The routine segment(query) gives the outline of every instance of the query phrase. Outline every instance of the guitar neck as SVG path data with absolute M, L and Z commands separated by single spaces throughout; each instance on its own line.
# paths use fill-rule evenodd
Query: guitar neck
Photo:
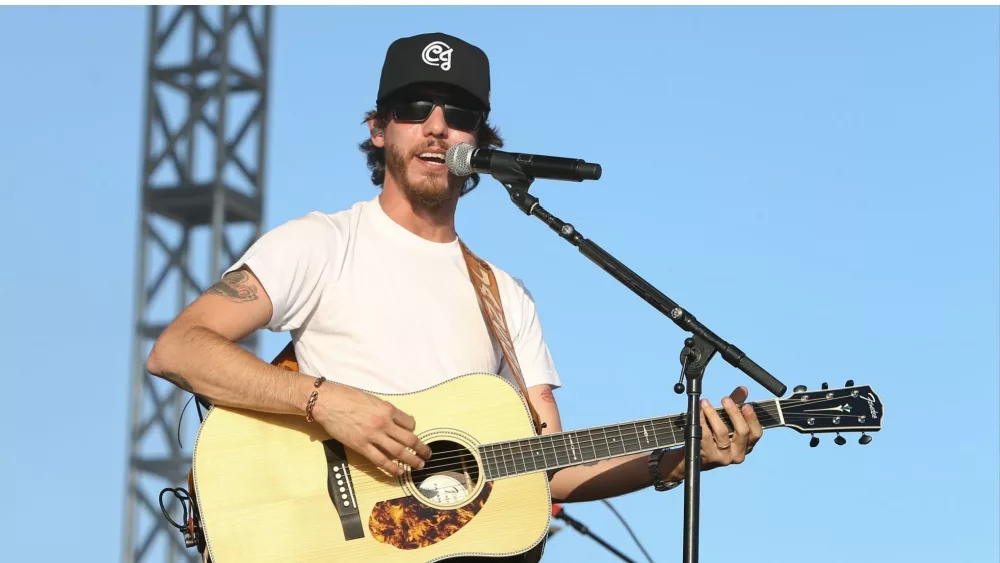
M 478 450 L 484 463 L 486 479 L 492 480 L 519 475 L 580 465 L 684 444 L 684 430 L 687 414 L 683 413 L 664 417 L 644 419 L 623 423 L 481 445 Z M 748 404 L 752 406 L 763 428 L 783 426 L 781 407 L 778 398 Z M 725 409 L 718 408 L 716 412 L 732 432 L 733 426 Z

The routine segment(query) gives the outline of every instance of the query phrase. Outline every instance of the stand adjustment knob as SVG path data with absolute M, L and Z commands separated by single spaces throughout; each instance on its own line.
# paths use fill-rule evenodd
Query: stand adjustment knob
M 819 438 L 814 435 L 813 436 L 809 443 L 810 447 L 816 447 L 819 443 L 820 442 Z
M 834 440 L 835 444 L 842 445 L 846 444 L 846 439 L 838 433 L 837 432 L 837 436 Z
M 827 390 L 829 387 L 828 383 L 827 382 L 823 382 L 825 383 L 822 383 L 822 388 L 823 390 Z
M 873 437 L 866 435 L 868 434 L 863 433 L 861 437 L 859 439 L 859 444 L 864 445 L 865 445 L 871 442 L 872 438 Z
M 807 391 L 807 387 L 803 385 L 799 385 L 794 388 L 793 392 L 798 393 Z
M 854 386 L 854 381 L 849 379 L 850 380 L 847 380 L 845 385 L 848 387 Z

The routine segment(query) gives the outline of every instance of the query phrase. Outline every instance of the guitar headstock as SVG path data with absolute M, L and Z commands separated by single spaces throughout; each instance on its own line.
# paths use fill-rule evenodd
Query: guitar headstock
M 829 389 L 825 382 L 820 390 L 808 390 L 803 386 L 797 386 L 789 398 L 780 400 L 781 409 L 785 425 L 802 433 L 816 434 L 836 432 L 838 436 L 834 441 L 839 445 L 846 444 L 846 439 L 839 435 L 843 432 L 863 432 L 859 442 L 863 445 L 871 442 L 871 437 L 864 433 L 880 431 L 884 413 L 881 400 L 872 388 L 866 385 L 856 386 L 849 380 L 843 388 Z M 820 439 L 814 436 L 810 441 L 810 446 L 815 447 Z

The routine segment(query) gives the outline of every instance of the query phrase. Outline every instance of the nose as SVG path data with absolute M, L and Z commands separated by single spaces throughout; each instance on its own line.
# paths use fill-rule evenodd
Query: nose
M 439 107 L 435 107 L 432 112 L 423 125 L 425 135 L 428 135 L 436 137 L 447 137 L 448 133 L 448 127 L 445 118 L 443 108 Z

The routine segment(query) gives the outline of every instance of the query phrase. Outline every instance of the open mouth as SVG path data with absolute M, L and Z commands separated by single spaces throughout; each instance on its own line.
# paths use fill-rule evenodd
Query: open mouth
M 423 152 L 417 155 L 418 159 L 427 164 L 434 166 L 445 166 L 445 153 L 431 152 Z

